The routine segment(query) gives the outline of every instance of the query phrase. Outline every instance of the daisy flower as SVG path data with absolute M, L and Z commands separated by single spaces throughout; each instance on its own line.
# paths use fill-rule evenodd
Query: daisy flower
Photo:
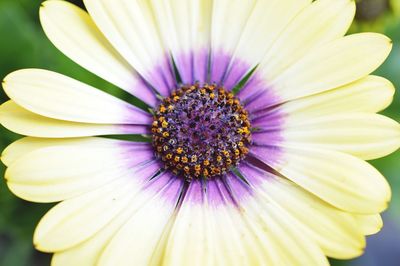
M 4 151 L 2 159 L 8 168 L 5 175 L 9 189 L 20 198 L 35 202 L 60 202 L 43 217 L 34 234 L 34 245 L 39 251 L 54 253 L 52 265 L 329 265 L 327 257 L 346 259 L 360 256 L 365 246 L 365 236 L 376 233 L 383 226 L 379 213 L 386 209 L 391 195 L 390 188 L 382 175 L 366 161 L 390 154 L 400 147 L 400 128 L 398 123 L 377 113 L 389 105 L 395 92 L 393 86 L 387 79 L 370 75 L 388 56 L 392 45 L 388 38 L 380 34 L 366 33 L 345 36 L 355 14 L 355 2 L 348 0 L 135 0 L 84 0 L 88 13 L 65 1 L 52 0 L 42 3 L 40 18 L 45 33 L 58 49 L 78 64 L 145 102 L 150 108 L 146 111 L 81 82 L 47 70 L 27 69 L 11 73 L 4 79 L 3 88 L 11 100 L 1 105 L 0 120 L 3 125 L 14 132 L 28 136 L 13 143 Z M 144 135 L 147 141 L 137 142 L 106 137 L 110 135 Z

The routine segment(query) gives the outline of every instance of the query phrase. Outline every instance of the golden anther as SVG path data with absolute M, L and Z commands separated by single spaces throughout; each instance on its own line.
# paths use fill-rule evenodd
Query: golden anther
M 196 171 L 200 171 L 201 169 L 201 167 L 198 163 L 197 166 L 196 164 L 194 168 L 195 170 Z
M 179 162 L 180 161 L 180 157 L 179 156 L 175 156 L 174 160 L 175 162 Z
M 238 141 L 238 146 L 241 147 L 245 146 L 244 145 L 244 143 L 240 141 L 239 143 Z
M 183 148 L 179 147 L 176 149 L 176 151 L 178 154 L 182 154 L 183 152 Z
M 167 160 L 168 158 L 168 160 L 172 159 L 172 156 L 174 156 L 170 153 L 165 156 Z
M 210 93 L 210 95 L 209 95 L 211 99 L 214 99 L 215 98 L 215 94 L 214 93 Z
M 216 159 L 217 159 L 218 162 L 222 161 L 222 156 L 218 155 Z
M 157 127 L 158 125 L 158 121 L 153 121 L 152 125 L 153 127 Z
M 197 156 L 196 155 L 192 155 L 191 160 L 191 162 L 197 162 Z
M 240 152 L 237 148 L 234 152 L 234 153 L 236 156 L 240 155 Z
M 168 122 L 164 121 L 163 120 L 162 125 L 163 128 L 167 128 L 169 124 Z
M 183 156 L 181 160 L 183 163 L 187 163 L 188 162 L 188 158 L 185 156 L 184 157 Z
M 162 114 L 163 113 L 167 110 L 166 109 L 164 105 L 160 105 L 159 110 Z
M 162 136 L 163 134 L 163 137 L 169 137 L 169 133 L 167 132 L 163 132 Z
M 187 166 L 186 167 L 185 165 L 184 170 L 187 174 L 190 170 L 191 169 Z
M 173 99 L 174 102 L 176 102 L 181 98 L 178 96 L 174 96 Z
M 159 133 L 162 133 L 163 129 L 161 127 L 157 129 L 158 134 Z
M 230 154 L 229 153 L 227 150 L 224 150 L 223 153 L 225 157 L 229 157 Z
M 204 160 L 203 164 L 205 165 L 203 166 L 209 166 L 210 164 L 211 163 L 207 160 Z
M 174 110 L 175 107 L 173 105 L 169 105 L 168 108 L 169 112 L 170 111 Z
M 158 122 L 163 122 L 165 119 L 166 118 L 162 116 L 161 117 L 160 116 L 158 120 L 160 121 Z
M 170 148 L 166 145 L 164 145 L 163 148 L 164 151 L 166 151 Z

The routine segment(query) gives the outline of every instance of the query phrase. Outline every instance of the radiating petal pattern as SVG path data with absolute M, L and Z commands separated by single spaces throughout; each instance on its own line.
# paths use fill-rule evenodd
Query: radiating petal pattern
M 395 121 L 378 113 L 393 101 L 394 87 L 388 79 L 372 75 L 390 53 L 393 44 L 386 36 L 373 33 L 345 35 L 355 14 L 355 0 L 167 0 L 83 0 L 88 12 L 62 0 L 48 0 L 41 5 L 40 18 L 45 33 L 57 48 L 75 62 L 98 76 L 137 97 L 149 106 L 148 112 L 98 89 L 57 73 L 39 69 L 26 69 L 13 72 L 4 79 L 3 88 L 11 99 L 0 106 L 0 123 L 11 131 L 27 136 L 9 145 L 2 153 L 1 160 L 7 167 L 5 178 L 9 189 L 20 198 L 35 202 L 59 202 L 42 218 L 34 234 L 34 245 L 38 250 L 53 253 L 52 266 L 137 265 L 199 265 L 253 266 L 265 265 L 330 265 L 327 258 L 350 259 L 361 255 L 366 245 L 365 236 L 377 233 L 382 227 L 381 212 L 386 209 L 391 197 L 390 187 L 382 175 L 366 161 L 388 155 L 400 148 L 400 125 Z M 131 141 L 139 134 L 148 142 Z

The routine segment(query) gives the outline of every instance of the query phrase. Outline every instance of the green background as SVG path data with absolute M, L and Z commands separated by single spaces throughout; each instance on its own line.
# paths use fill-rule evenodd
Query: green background
M 48 69 L 62 73 L 103 89 L 117 95 L 121 93 L 118 89 L 93 75 L 75 64 L 55 49 L 45 36 L 39 24 L 38 11 L 41 0 L 0 0 L 0 79 L 15 70 L 22 68 L 41 68 Z M 13 266 L 48 265 L 50 256 L 33 250 L 32 245 L 32 236 L 35 226 L 41 217 L 52 205 L 30 203 L 19 199 L 10 193 L 2 177 L 0 183 L 0 266 Z M 379 234 L 368 238 L 368 244 L 365 254 L 360 258 L 350 261 L 332 261 L 332 265 L 373 266 L 400 266 L 400 178 L 398 173 L 400 169 L 400 151 L 389 156 L 372 162 L 388 179 L 394 192 L 390 208 L 383 214 L 385 226 Z M 394 40 L 394 48 L 389 58 L 385 63 L 376 73 L 389 79 L 400 89 L 400 19 L 393 15 L 391 11 L 383 12 L 386 0 L 364 0 L 360 7 L 363 13 L 357 13 L 358 22 L 352 27 L 353 31 L 366 31 L 371 30 L 382 31 Z M 400 122 L 400 94 L 396 93 L 394 102 L 384 113 Z M 20 137 L 0 127 L 0 150 Z M 0 97 L 3 103 L 7 98 L 1 90 Z M 4 166 L 0 163 L 0 177 L 4 172 Z M 397 5 L 400 0 L 395 0 Z M 78 3 L 80 1 L 69 1 Z

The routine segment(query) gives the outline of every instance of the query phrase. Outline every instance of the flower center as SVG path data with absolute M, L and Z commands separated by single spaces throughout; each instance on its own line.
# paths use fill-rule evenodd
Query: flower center
M 195 178 L 209 178 L 225 174 L 229 169 L 235 166 L 246 156 L 251 139 L 250 124 L 247 111 L 241 105 L 239 101 L 232 93 L 228 92 L 222 87 L 207 84 L 203 86 L 196 84 L 192 86 L 183 86 L 172 93 L 170 97 L 164 98 L 154 115 L 152 130 L 153 147 L 155 148 L 156 156 L 164 162 L 165 168 L 170 169 L 175 175 L 182 175 L 189 180 Z

